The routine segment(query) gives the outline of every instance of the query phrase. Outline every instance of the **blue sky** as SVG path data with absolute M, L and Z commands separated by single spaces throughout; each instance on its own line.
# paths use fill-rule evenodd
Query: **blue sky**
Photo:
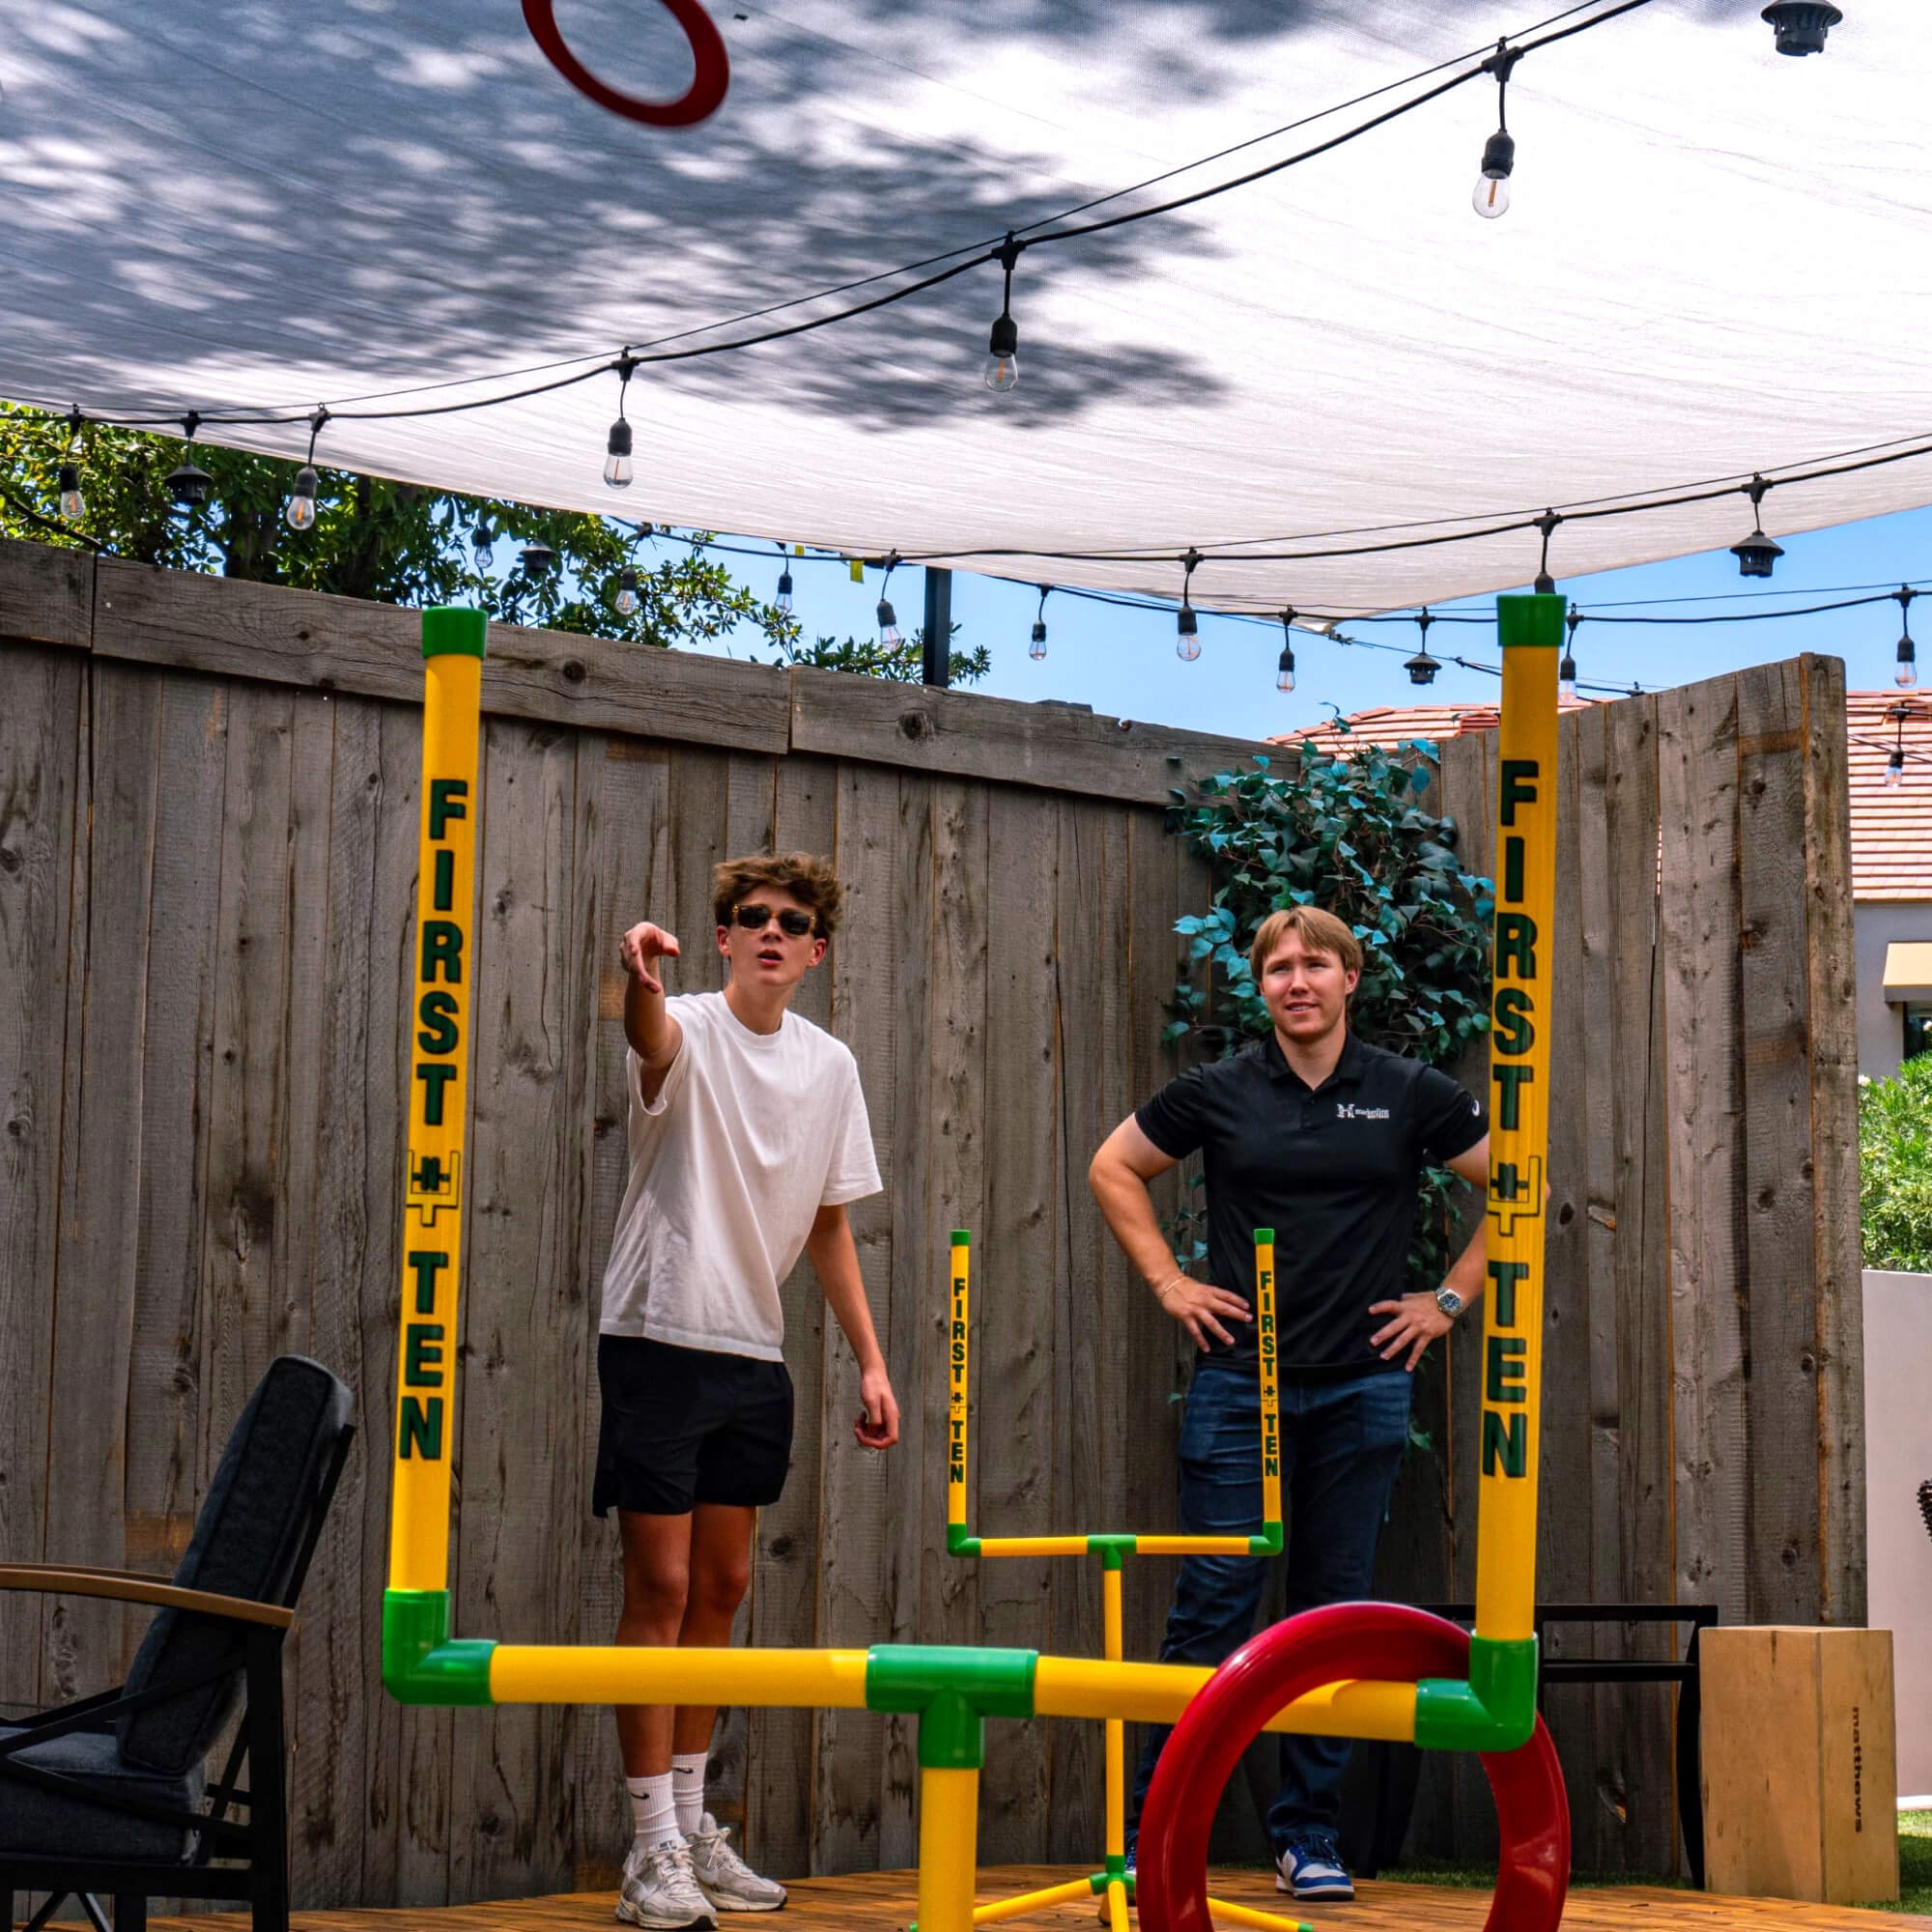
M 1425 691 L 1411 687 L 1402 667 L 1419 636 L 1413 622 L 1353 622 L 1344 628 L 1363 641 L 1400 649 L 1353 648 L 1296 633 L 1297 689 L 1287 696 L 1275 690 L 1280 626 L 1200 613 L 1201 658 L 1190 664 L 1178 659 L 1173 611 L 1121 609 L 1056 594 L 1047 599 L 1048 655 L 1037 663 L 1027 652 L 1038 594 L 1033 586 L 955 572 L 952 606 L 961 646 L 986 644 L 992 672 L 973 689 L 1013 698 L 1074 700 L 1106 714 L 1238 736 L 1260 736 L 1317 723 L 1331 713 L 1410 701 L 1472 704 L 1495 701 L 1497 678 L 1448 666 Z M 1625 615 L 1701 615 L 1773 610 L 1910 583 L 1932 585 L 1932 508 L 1779 539 L 1785 552 L 1770 583 L 1743 581 L 1728 550 L 1558 582 L 1581 607 L 1651 600 L 1727 599 L 1628 611 Z M 1844 658 L 1849 689 L 1890 689 L 1900 627 L 1898 604 L 1883 602 L 1856 609 L 1782 619 L 1653 627 L 1588 621 L 1576 634 L 1579 679 L 1660 688 L 1811 651 Z M 861 588 L 837 560 L 793 560 L 797 613 L 807 635 L 871 635 L 882 573 L 869 570 Z M 1430 632 L 1431 654 L 1494 662 L 1493 633 L 1484 624 L 1444 624 Z M 920 621 L 923 594 L 920 569 L 902 565 L 893 578 L 892 600 L 907 632 Z M 775 551 L 769 566 L 746 555 L 726 558 L 736 575 L 769 598 L 780 567 Z M 1490 599 L 1438 607 L 1443 613 L 1484 611 Z M 716 648 L 742 657 L 748 640 L 734 638 Z M 1932 642 L 1932 599 L 1926 600 L 1922 629 Z

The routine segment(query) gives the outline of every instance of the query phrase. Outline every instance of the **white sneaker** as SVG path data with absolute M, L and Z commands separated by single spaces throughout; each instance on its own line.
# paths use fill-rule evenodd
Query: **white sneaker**
M 635 1845 L 625 1861 L 615 1918 L 652 1932 L 682 1932 L 691 1927 L 716 1927 L 716 1916 L 695 1875 L 692 1846 L 680 1837 L 648 1851 Z
M 709 1812 L 702 1814 L 700 1829 L 688 1838 L 692 1865 L 697 1883 L 711 1905 L 720 1912 L 766 1912 L 778 1910 L 786 1903 L 787 1891 L 781 1884 L 754 1872 L 728 1844 L 728 1828 L 719 1828 Z

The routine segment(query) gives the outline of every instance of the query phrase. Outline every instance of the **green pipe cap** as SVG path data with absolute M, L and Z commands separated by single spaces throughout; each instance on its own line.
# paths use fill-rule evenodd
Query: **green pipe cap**
M 441 655 L 458 654 L 484 659 L 487 645 L 488 613 L 482 611 L 459 607 L 431 607 L 422 611 L 422 655 L 426 659 Z

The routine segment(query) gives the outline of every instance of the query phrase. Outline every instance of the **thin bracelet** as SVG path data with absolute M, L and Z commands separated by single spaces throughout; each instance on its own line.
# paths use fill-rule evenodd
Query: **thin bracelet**
M 1166 1298 L 1176 1286 L 1191 1282 L 1192 1278 L 1187 1276 L 1184 1271 L 1176 1275 L 1163 1287 L 1155 1291 L 1157 1298 L 1164 1306 Z

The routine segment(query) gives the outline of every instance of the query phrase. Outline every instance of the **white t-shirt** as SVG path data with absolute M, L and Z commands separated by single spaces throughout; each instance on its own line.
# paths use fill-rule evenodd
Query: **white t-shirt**
M 823 1029 L 789 1011 L 775 1034 L 754 1033 L 734 1016 L 723 992 L 670 997 L 666 1010 L 679 1022 L 683 1040 L 655 1102 L 644 1103 L 639 1056 L 627 1049 L 629 1174 L 604 1278 L 601 1333 L 650 1338 L 684 1348 L 774 1360 L 781 1359 L 783 1321 L 779 1289 L 801 1254 L 818 1208 L 863 1198 L 882 1189 L 856 1063 L 849 1049 Z

